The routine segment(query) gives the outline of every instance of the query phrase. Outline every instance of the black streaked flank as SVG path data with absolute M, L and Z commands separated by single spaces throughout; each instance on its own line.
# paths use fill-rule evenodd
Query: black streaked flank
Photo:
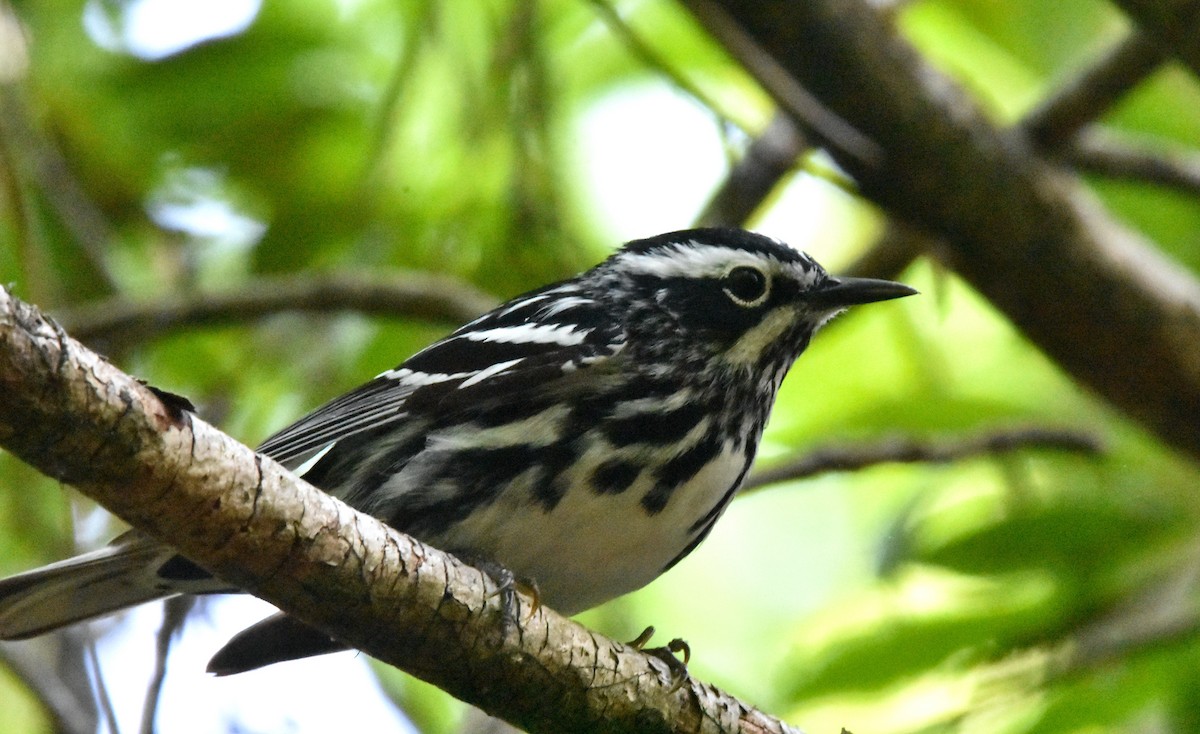
M 642 466 L 618 459 L 610 459 L 601 464 L 592 474 L 592 490 L 598 494 L 618 494 L 624 492 L 635 481 L 642 470 Z
M 577 458 L 578 450 L 565 442 L 561 442 L 540 448 L 536 454 L 539 464 L 544 470 L 542 475 L 546 480 L 538 482 L 534 490 L 534 496 L 544 512 L 552 512 L 569 490 L 563 473 Z
M 717 502 L 711 507 L 709 511 L 689 527 L 688 532 L 694 533 L 703 529 L 701 536 L 705 535 L 728 504 L 733 498 L 745 479 L 752 465 L 755 453 L 755 446 L 750 446 L 742 468 L 735 480 Z
M 604 436 L 617 447 L 640 443 L 645 444 L 660 445 L 674 443 L 683 439 L 707 415 L 708 407 L 697 400 L 672 410 L 640 412 L 627 417 L 607 421 L 604 425 Z
M 536 464 L 540 450 L 525 443 L 502 447 L 465 449 L 452 461 L 444 462 L 434 476 L 422 478 L 423 489 L 438 488 L 443 482 L 452 482 L 455 490 L 450 496 L 440 496 L 435 500 L 414 496 L 410 507 L 404 513 L 386 517 L 389 524 L 420 537 L 428 537 L 440 534 L 475 511 L 492 503 L 498 496 L 495 488 L 504 486 Z
M 492 428 L 529 419 L 545 411 L 555 404 L 550 396 L 531 396 L 530 400 L 521 402 L 501 403 L 492 410 L 481 412 L 472 419 L 472 424 L 480 428 Z
M 655 486 L 644 495 L 640 503 L 647 513 L 653 515 L 665 508 L 672 495 L 681 485 L 689 480 L 718 455 L 721 449 L 722 438 L 710 432 L 706 438 L 677 456 L 661 465 L 654 473 L 657 480 Z

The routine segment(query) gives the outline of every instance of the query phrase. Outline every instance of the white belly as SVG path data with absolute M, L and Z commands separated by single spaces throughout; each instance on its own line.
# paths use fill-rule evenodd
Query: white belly
M 743 469 L 745 456 L 728 445 L 685 484 L 675 489 L 663 510 L 650 516 L 640 502 L 654 482 L 646 471 L 621 494 L 598 494 L 588 490 L 567 492 L 550 513 L 529 499 L 527 492 L 516 490 L 477 511 L 436 541 L 446 548 L 469 548 L 504 565 L 519 577 L 536 581 L 542 602 L 563 613 L 573 614 L 639 588 L 656 578 L 704 529 L 693 527 L 724 497 Z M 587 476 L 595 462 L 586 460 L 577 465 L 578 476 Z

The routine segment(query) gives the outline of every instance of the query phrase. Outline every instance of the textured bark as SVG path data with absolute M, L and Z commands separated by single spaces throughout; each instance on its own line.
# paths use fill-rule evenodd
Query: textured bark
M 188 413 L 80 345 L 34 309 L 0 290 L 0 445 L 52 477 L 74 485 L 131 524 L 171 544 L 220 577 L 263 598 L 357 648 L 439 686 L 486 711 L 532 731 L 791 732 L 791 728 L 690 677 L 679 687 L 663 662 L 597 634 L 544 608 L 529 616 L 525 599 L 520 624 L 506 624 L 494 583 L 477 570 L 357 512 Z

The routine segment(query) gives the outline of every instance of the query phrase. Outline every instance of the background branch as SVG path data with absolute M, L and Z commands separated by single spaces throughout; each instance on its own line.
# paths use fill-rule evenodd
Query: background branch
M 1078 136 L 1060 155 L 1063 160 L 1078 169 L 1116 179 L 1122 179 L 1155 184 L 1176 189 L 1187 196 L 1200 197 L 1200 156 L 1193 154 L 1162 152 L 1150 152 L 1134 146 L 1100 130 L 1094 130 Z
M 834 471 L 854 471 L 885 463 L 946 463 L 983 455 L 995 455 L 1028 449 L 1059 451 L 1094 456 L 1104 453 L 1103 443 L 1098 437 L 1076 429 L 1039 427 L 1035 426 L 986 432 L 979 435 L 938 440 L 927 440 L 898 436 L 876 442 L 822 447 L 806 452 L 798 458 L 751 474 L 741 491 L 743 493 L 775 483 L 794 480 Z
M 462 281 L 448 277 L 411 273 L 379 277 L 359 272 L 316 276 L 308 275 L 264 276 L 223 292 L 174 294 L 139 304 L 119 297 L 59 312 L 55 318 L 80 341 L 115 349 L 131 341 L 143 341 L 194 327 L 240 324 L 285 311 L 327 312 L 354 311 L 362 314 L 433 320 L 458 324 L 471 320 L 496 305 L 495 298 Z
M 795 168 L 799 157 L 809 146 L 793 119 L 785 114 L 777 113 L 765 130 L 751 142 L 744 155 L 732 168 L 697 219 L 697 226 L 742 226 L 782 180 Z
M 1084 127 L 1100 116 L 1162 64 L 1164 59 L 1160 46 L 1147 35 L 1139 31 L 1133 31 L 1098 60 L 1061 86 L 1051 95 L 1046 98 L 1022 120 L 1021 127 L 1037 146 L 1051 150 L 1062 147 Z
M 97 731 L 98 715 L 94 694 L 85 669 L 78 665 L 65 666 L 57 665 L 55 659 L 65 657 L 77 662 L 83 658 L 82 650 L 86 642 L 84 634 L 78 629 L 57 631 L 51 638 L 0 643 L 0 661 L 27 685 L 46 709 L 58 734 L 93 734 Z M 70 651 L 62 650 L 65 645 Z
M 1200 34 L 1196 33 L 1200 25 L 1200 0 L 1117 0 L 1117 4 L 1132 18 L 1143 31 L 1155 39 L 1168 52 L 1196 74 L 1200 74 Z

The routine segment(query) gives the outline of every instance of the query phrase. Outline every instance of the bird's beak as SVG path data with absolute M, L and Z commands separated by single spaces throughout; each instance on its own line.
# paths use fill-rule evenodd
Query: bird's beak
M 910 296 L 919 293 L 915 289 L 897 282 L 876 279 L 845 277 L 835 278 L 830 277 L 820 286 L 806 294 L 806 300 L 815 307 L 825 309 L 839 308 Z

